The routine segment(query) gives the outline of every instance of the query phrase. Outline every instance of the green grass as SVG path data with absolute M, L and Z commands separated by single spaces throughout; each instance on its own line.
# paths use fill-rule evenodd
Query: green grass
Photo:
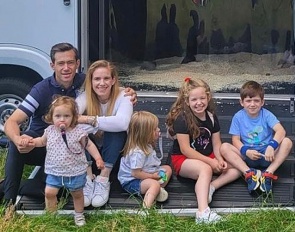
M 153 209 L 148 211 L 150 213 L 144 216 L 140 214 L 129 214 L 125 212 L 115 212 L 112 214 L 103 214 L 100 210 L 96 210 L 91 213 L 86 213 L 86 225 L 79 228 L 74 225 L 73 215 L 60 215 L 44 214 L 36 216 L 13 214 L 12 218 L 8 219 L 5 216 L 4 207 L 0 205 L 0 231 L 15 231 L 19 232 L 24 231 L 28 232 L 33 231 L 44 231 L 48 232 L 63 231 L 92 231 L 123 232 L 128 231 L 133 232 L 148 232 L 152 231 L 161 232 L 180 231 L 189 232 L 193 231 L 204 232 L 275 232 L 295 232 L 295 212 L 283 208 L 277 209 L 270 208 L 266 211 L 264 207 L 260 210 L 241 213 L 223 214 L 224 220 L 216 224 L 206 225 L 196 224 L 194 217 L 182 217 L 167 213 L 164 215 Z M 0 150 L 0 177 L 4 177 L 4 170 L 6 150 Z M 33 167 L 25 167 L 23 178 L 27 178 Z
M 282 209 L 280 210 L 271 209 L 267 211 L 263 210 L 259 210 L 255 212 L 241 213 L 223 215 L 225 221 L 210 225 L 204 225 L 196 224 L 193 217 L 178 217 L 171 214 L 161 214 L 154 210 L 149 210 L 149 215 L 145 216 L 134 214 L 128 214 L 124 212 L 117 212 L 113 214 L 102 214 L 98 210 L 90 214 L 86 214 L 86 225 L 79 228 L 74 225 L 73 216 L 69 215 L 52 215 L 46 214 L 39 216 L 35 216 L 15 215 L 11 220 L 5 220 L 4 217 L 0 218 L 0 231 L 44 231 L 48 232 L 53 231 L 116 231 L 131 231 L 138 232 L 161 231 L 165 232 L 172 231 L 204 231 L 212 232 L 216 231 L 225 232 L 252 232 L 256 231 L 267 232 L 274 232 L 278 231 L 287 232 L 295 231 L 295 213 L 291 211 Z
M 4 178 L 4 174 L 5 168 L 4 170 L 6 158 L 7 153 L 7 149 L 0 148 L 0 179 Z M 25 165 L 23 176 L 23 179 L 27 179 L 34 168 L 33 166 Z

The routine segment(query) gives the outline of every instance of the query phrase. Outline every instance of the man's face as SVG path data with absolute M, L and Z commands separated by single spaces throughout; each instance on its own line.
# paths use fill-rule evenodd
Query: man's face
M 70 87 L 72 85 L 74 77 L 76 73 L 76 71 L 79 67 L 80 63 L 80 60 L 76 60 L 75 56 L 75 52 L 73 50 L 62 52 L 57 52 L 55 55 L 55 62 L 50 64 L 55 73 L 55 77 L 57 82 L 62 86 L 66 88 Z

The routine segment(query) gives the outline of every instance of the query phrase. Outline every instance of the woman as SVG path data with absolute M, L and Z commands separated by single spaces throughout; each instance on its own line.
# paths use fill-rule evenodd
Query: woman
M 124 146 L 126 140 L 127 132 L 126 133 L 133 111 L 133 106 L 131 96 L 124 96 L 125 94 L 124 90 L 119 87 L 118 75 L 115 66 L 111 63 L 105 60 L 98 60 L 91 65 L 87 72 L 85 82 L 85 91 L 76 100 L 80 114 L 86 114 L 79 117 L 79 123 L 86 123 L 94 126 L 97 131 L 94 137 L 92 136 L 102 155 L 103 160 L 105 163 L 105 167 L 96 178 L 92 173 L 90 166 L 88 169 L 87 181 L 84 190 L 84 206 L 88 207 L 91 203 L 93 207 L 98 207 L 102 206 L 108 201 L 110 189 L 110 184 L 109 180 L 110 174 Z

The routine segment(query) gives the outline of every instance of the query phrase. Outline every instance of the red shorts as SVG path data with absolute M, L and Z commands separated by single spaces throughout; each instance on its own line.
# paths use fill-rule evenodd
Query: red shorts
M 172 154 L 171 157 L 172 167 L 173 165 L 174 171 L 175 171 L 178 176 L 180 171 L 180 170 L 183 163 L 187 158 L 185 155 L 181 154 Z M 212 158 L 213 160 L 215 157 L 214 153 L 211 153 L 208 157 Z

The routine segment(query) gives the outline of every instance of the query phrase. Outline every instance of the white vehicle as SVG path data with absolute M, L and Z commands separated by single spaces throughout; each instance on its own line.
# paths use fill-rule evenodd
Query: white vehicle
M 88 58 L 88 52 L 89 30 L 87 18 L 89 14 L 88 7 L 88 1 L 70 0 L 46 0 L 42 1 L 30 0 L 0 0 L 0 27 L 1 31 L 0 36 L 0 131 L 3 131 L 3 126 L 5 121 L 18 106 L 34 84 L 46 77 L 52 75 L 52 70 L 50 66 L 50 50 L 53 44 L 61 42 L 69 42 L 79 49 L 81 58 L 81 71 L 87 66 Z M 96 1 L 96 7 L 104 7 L 104 1 Z M 99 11 L 97 9 L 96 14 L 92 17 L 97 19 Z

